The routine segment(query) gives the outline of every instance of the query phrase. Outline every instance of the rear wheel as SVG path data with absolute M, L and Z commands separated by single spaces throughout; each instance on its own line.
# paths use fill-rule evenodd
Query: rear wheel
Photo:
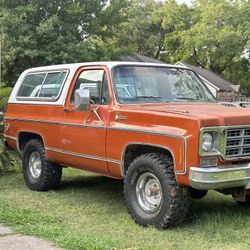
M 145 226 L 152 225 L 161 228 L 172 227 L 180 224 L 187 214 L 189 206 L 189 197 L 187 188 L 181 186 L 176 182 L 173 164 L 171 159 L 168 156 L 155 153 L 139 155 L 131 164 L 126 174 L 124 182 L 124 191 L 125 201 L 129 212 L 134 220 L 139 224 Z
M 56 164 L 53 164 L 47 161 L 45 154 L 45 150 L 43 144 L 40 140 L 36 139 L 31 139 L 26 145 L 23 152 L 23 158 L 22 162 L 23 170 L 23 174 L 26 184 L 30 189 L 38 191 L 45 191 L 56 188 L 59 184 L 61 179 L 62 171 L 62 167 Z

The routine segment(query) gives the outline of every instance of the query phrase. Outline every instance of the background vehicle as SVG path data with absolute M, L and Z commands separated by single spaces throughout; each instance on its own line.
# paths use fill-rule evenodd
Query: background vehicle
M 250 108 L 250 102 L 221 102 L 222 105 L 230 107 L 234 107 L 245 108 Z

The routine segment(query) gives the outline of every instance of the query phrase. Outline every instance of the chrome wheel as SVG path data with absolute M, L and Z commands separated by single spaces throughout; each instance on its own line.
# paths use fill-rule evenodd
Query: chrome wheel
M 157 211 L 160 207 L 162 203 L 162 190 L 161 185 L 158 179 L 154 174 L 148 172 L 143 174 L 142 174 L 137 181 L 136 186 L 136 196 L 139 204 L 142 208 L 143 209 L 148 212 L 153 212 Z
M 34 151 L 36 152 L 32 152 L 29 158 L 29 168 L 31 176 L 36 179 L 37 178 L 39 178 L 41 174 L 42 168 L 42 163 L 41 158 L 38 152 Z

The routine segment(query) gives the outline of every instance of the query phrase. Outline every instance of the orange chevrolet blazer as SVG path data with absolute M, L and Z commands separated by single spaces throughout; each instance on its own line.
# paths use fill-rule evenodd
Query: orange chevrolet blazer
M 192 71 L 186 68 L 171 65 L 124 62 L 98 62 L 94 63 L 67 64 L 34 68 L 24 71 L 19 78 L 10 97 L 5 118 L 5 139 L 8 146 L 19 151 L 23 158 L 23 176 L 28 187 L 33 190 L 44 191 L 56 188 L 60 181 L 63 167 L 69 166 L 94 172 L 114 178 L 124 179 L 124 191 L 125 201 L 128 211 L 136 222 L 144 226 L 151 225 L 161 228 L 171 227 L 180 224 L 188 212 L 190 197 L 203 198 L 209 189 L 232 195 L 235 200 L 241 203 L 250 203 L 250 110 L 223 106 L 215 101 L 216 100 L 198 76 Z

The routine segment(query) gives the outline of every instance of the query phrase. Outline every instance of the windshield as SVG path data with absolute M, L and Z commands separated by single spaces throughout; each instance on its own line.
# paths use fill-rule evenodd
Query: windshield
M 193 71 L 183 69 L 166 67 L 144 66 L 119 66 L 114 68 L 112 74 L 118 102 L 121 103 L 145 103 L 158 102 L 162 103 L 167 102 L 216 102 L 213 96 L 203 83 L 196 75 Z

